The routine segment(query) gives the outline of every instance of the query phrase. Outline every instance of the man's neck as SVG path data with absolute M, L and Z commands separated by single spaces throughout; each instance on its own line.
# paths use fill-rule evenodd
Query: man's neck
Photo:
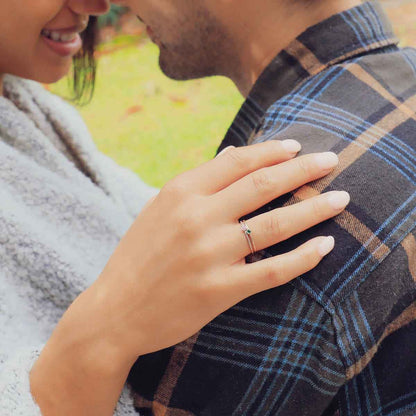
M 294 0 L 269 1 L 265 0 L 261 6 L 256 2 L 251 0 L 244 2 L 246 9 L 245 14 L 248 18 L 241 20 L 241 13 L 231 22 L 233 33 L 239 54 L 238 67 L 229 69 L 229 75 L 243 96 L 247 97 L 254 84 L 263 71 L 278 53 L 282 51 L 293 40 L 308 28 L 336 14 L 361 4 L 363 0 L 316 0 L 312 1 Z

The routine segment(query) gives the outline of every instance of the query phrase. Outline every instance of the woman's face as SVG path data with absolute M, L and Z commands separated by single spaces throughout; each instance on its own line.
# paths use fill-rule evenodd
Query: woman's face
M 54 82 L 66 75 L 70 68 L 74 56 L 80 49 L 82 45 L 79 33 L 85 29 L 90 15 L 98 15 L 108 12 L 110 0 L 0 0 L 0 76 L 6 73 L 46 83 Z

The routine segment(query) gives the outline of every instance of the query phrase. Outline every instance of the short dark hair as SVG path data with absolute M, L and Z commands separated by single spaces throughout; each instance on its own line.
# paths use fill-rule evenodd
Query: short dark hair
M 94 92 L 96 75 L 97 64 L 94 54 L 97 42 L 98 32 L 97 17 L 91 17 L 88 25 L 85 31 L 81 35 L 83 46 L 79 53 L 73 58 L 73 75 L 72 80 L 73 100 L 80 104 L 86 104 L 91 100 Z

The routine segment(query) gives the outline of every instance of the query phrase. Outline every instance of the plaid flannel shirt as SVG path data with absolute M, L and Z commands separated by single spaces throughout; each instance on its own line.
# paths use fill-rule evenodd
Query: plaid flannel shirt
M 304 153 L 332 150 L 340 156 L 340 167 L 327 177 L 276 200 L 255 214 L 293 203 L 329 190 L 348 190 L 353 198 L 346 212 L 285 242 L 259 253 L 260 258 L 283 253 L 318 235 L 335 235 L 336 248 L 316 269 L 287 285 L 253 296 L 221 315 L 192 338 L 172 348 L 140 358 L 131 371 L 129 381 L 135 392 L 135 405 L 141 415 L 192 416 L 275 416 L 324 415 L 357 416 L 416 415 L 416 50 L 399 48 L 387 18 L 377 2 L 371 1 L 335 16 L 307 30 L 278 55 L 260 77 L 236 118 L 220 148 L 230 145 L 242 146 L 263 140 L 293 138 L 302 142 Z

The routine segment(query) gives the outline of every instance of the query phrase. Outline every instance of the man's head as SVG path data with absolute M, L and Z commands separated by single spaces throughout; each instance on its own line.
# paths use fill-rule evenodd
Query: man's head
M 226 54 L 226 50 L 232 42 L 226 28 L 214 13 L 210 5 L 216 1 L 194 0 L 125 0 L 114 2 L 127 5 L 146 25 L 150 38 L 160 47 L 160 66 L 163 72 L 172 79 L 181 80 L 199 78 L 217 74 L 221 72 L 222 60 Z
M 223 75 L 232 79 L 244 95 L 271 59 L 293 39 L 310 25 L 317 23 L 335 13 L 358 4 L 362 0 L 115 0 L 114 3 L 127 5 L 146 25 L 150 36 L 160 49 L 160 66 L 163 72 L 171 78 L 178 80 L 192 79 L 215 75 Z

